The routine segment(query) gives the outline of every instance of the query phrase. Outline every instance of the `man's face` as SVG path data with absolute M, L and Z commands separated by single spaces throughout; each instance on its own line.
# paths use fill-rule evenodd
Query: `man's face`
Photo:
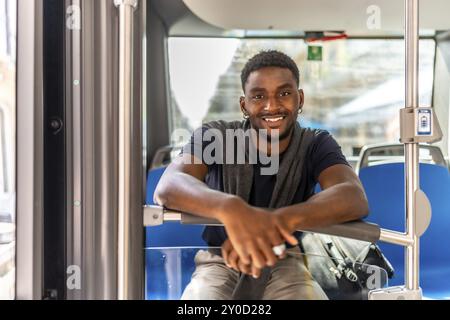
M 299 110 L 303 107 L 304 98 L 302 90 L 299 90 L 294 76 L 289 69 L 277 67 L 266 67 L 253 72 L 250 75 L 245 86 L 245 96 L 240 99 L 241 110 L 249 116 L 252 127 L 257 130 L 266 129 L 269 137 L 274 137 L 276 131 L 279 135 L 279 140 L 281 141 L 289 137 L 297 120 Z

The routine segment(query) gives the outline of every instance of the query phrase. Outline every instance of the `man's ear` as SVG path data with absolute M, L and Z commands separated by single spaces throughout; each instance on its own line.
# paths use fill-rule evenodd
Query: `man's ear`
M 245 114 L 247 114 L 247 112 L 245 108 L 245 98 L 246 97 L 242 96 L 240 98 L 240 103 L 241 111 Z
M 299 108 L 302 109 L 304 105 L 304 91 L 301 89 L 298 90 L 300 99 L 299 104 Z

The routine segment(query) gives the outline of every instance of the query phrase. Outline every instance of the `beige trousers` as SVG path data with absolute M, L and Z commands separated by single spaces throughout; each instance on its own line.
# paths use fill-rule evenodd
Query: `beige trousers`
M 279 261 L 272 269 L 270 277 L 263 295 L 263 300 L 328 300 L 327 296 L 317 282 L 313 279 L 304 262 L 304 256 L 300 254 L 300 250 L 296 247 L 288 250 L 288 257 Z M 200 250 L 195 257 L 196 269 L 189 284 L 186 288 L 182 296 L 181 300 L 230 300 L 235 287 L 240 277 L 240 273 L 226 266 L 222 257 L 208 251 Z

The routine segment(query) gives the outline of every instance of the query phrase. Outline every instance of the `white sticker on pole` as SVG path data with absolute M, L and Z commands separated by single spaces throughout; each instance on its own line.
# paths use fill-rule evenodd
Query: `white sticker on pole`
M 432 135 L 432 110 L 428 108 L 420 108 L 422 109 L 418 109 L 417 116 L 417 135 L 420 136 L 428 136 Z

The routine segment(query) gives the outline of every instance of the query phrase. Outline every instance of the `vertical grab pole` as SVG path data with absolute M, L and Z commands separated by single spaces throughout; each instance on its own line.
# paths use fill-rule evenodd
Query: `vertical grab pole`
M 419 160 L 418 143 L 405 143 L 405 171 L 406 201 L 406 231 L 413 241 L 412 245 L 408 245 L 405 250 L 406 259 L 405 268 L 405 279 L 406 289 L 411 290 L 419 290 L 419 238 L 416 232 L 416 219 L 415 196 L 416 192 L 419 188 Z M 406 66 L 406 108 L 410 108 L 414 109 L 419 107 L 418 90 L 419 55 L 419 0 L 405 0 L 405 32 Z
M 132 71 L 133 61 L 133 32 L 134 10 L 137 8 L 138 0 L 114 0 L 115 5 L 119 8 L 119 48 L 120 52 L 119 65 L 119 177 L 118 222 L 118 300 L 127 300 L 133 298 L 131 281 L 132 277 L 130 265 L 132 257 L 130 248 L 131 226 L 131 192 L 132 139 L 131 135 L 132 129 L 132 83 L 133 75 Z

